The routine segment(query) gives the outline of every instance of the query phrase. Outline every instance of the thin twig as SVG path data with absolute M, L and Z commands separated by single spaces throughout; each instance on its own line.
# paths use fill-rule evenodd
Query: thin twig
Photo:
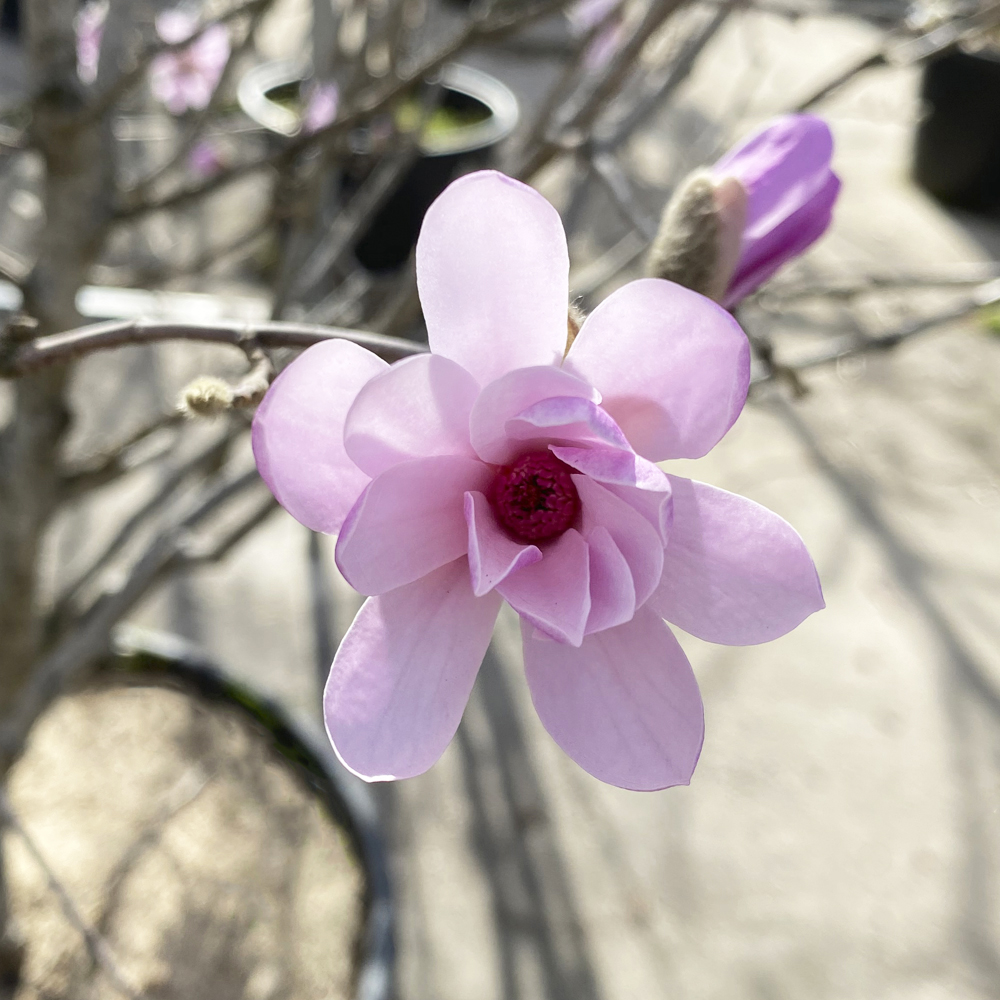
M 228 12 L 217 19 L 203 23 L 190 37 L 178 42 L 169 43 L 161 41 L 150 45 L 139 55 L 134 64 L 89 103 L 71 124 L 77 128 L 85 127 L 104 116 L 130 90 L 140 82 L 156 57 L 165 53 L 184 51 L 210 28 L 218 24 L 225 24 L 245 14 L 254 14 L 258 8 L 265 7 L 273 0 L 248 0 L 248 2 Z
M 280 507 L 277 502 L 268 492 L 241 521 L 212 542 L 204 541 L 192 542 L 182 546 L 179 564 L 182 568 L 218 562 L 223 558 L 244 538 Z
M 160 457 L 159 453 L 149 456 L 141 462 L 129 462 L 128 453 L 152 435 L 162 430 L 176 426 L 185 419 L 180 412 L 175 411 L 157 417 L 111 448 L 90 457 L 63 471 L 61 496 L 65 500 L 72 500 L 91 490 L 107 484 L 153 460 Z
M 173 323 L 138 319 L 94 324 L 74 330 L 35 339 L 11 351 L 9 359 L 0 364 L 0 378 L 16 377 L 87 354 L 129 345 L 146 344 L 168 340 L 193 340 L 227 344 L 238 347 L 253 338 L 264 348 L 305 348 L 329 339 L 345 339 L 365 347 L 386 360 L 392 361 L 426 351 L 426 346 L 403 339 L 375 333 L 312 324 L 275 321 L 252 323 L 239 321 L 204 323 Z
M 686 39 L 680 51 L 669 64 L 661 79 L 650 81 L 634 104 L 619 121 L 614 122 L 606 134 L 595 135 L 595 145 L 602 149 L 614 150 L 668 100 L 677 89 L 690 75 L 702 51 L 723 26 L 733 11 L 743 0 L 723 0 L 701 29 Z
M 608 152 L 599 152 L 592 155 L 587 159 L 596 177 L 602 182 L 625 221 L 648 242 L 652 241 L 657 232 L 657 223 L 646 214 L 638 203 L 632 188 L 631 182 L 615 156 Z
M 226 478 L 203 493 L 202 498 L 184 517 L 158 534 L 133 566 L 120 587 L 107 591 L 93 603 L 75 628 L 61 639 L 37 664 L 22 687 L 12 710 L 0 725 L 0 749 L 7 767 L 22 753 L 30 730 L 40 715 L 68 684 L 90 668 L 96 660 L 109 649 L 112 629 L 142 598 L 152 586 L 183 561 L 183 547 L 190 544 L 188 533 L 227 502 L 261 481 L 255 468 L 235 477 Z
M 284 163 L 314 146 L 326 144 L 333 138 L 362 123 L 400 98 L 417 82 L 431 75 L 462 50 L 473 43 L 495 38 L 520 29 L 568 5 L 571 0 L 543 0 L 531 9 L 509 18 L 483 21 L 473 19 L 457 37 L 406 75 L 377 90 L 359 95 L 355 107 L 325 127 L 307 135 L 300 134 L 283 148 L 265 157 L 236 166 L 195 187 L 185 188 L 159 199 L 131 202 L 126 194 L 126 202 L 116 213 L 116 218 L 121 221 L 191 203 L 209 195 L 240 178 Z
M 239 62 L 252 43 L 255 32 L 274 0 L 260 0 L 250 13 L 250 22 L 240 43 L 231 49 L 229 56 L 207 105 L 195 115 L 175 151 L 166 162 L 136 184 L 131 190 L 134 197 L 139 198 L 146 197 L 159 180 L 183 163 L 204 131 L 206 126 L 222 105 L 233 73 Z
M 916 336 L 950 323 L 966 318 L 985 306 L 1000 302 L 1000 282 L 992 282 L 982 288 L 973 298 L 929 316 L 918 319 L 888 333 L 859 340 L 856 336 L 839 342 L 835 346 L 789 365 L 781 367 L 797 373 L 812 368 L 836 362 L 848 358 L 867 354 L 887 351 Z M 770 381 L 775 375 L 770 373 L 754 378 L 754 384 Z
M 75 599 L 100 573 L 104 571 L 144 524 L 163 509 L 175 495 L 180 486 L 193 474 L 203 469 L 220 463 L 238 435 L 246 427 L 230 426 L 223 434 L 199 450 L 195 455 L 168 471 L 153 495 L 129 517 L 101 552 L 75 580 L 63 588 L 51 614 L 51 620 L 57 623 L 66 617 Z
M 129 984 L 119 968 L 117 961 L 106 940 L 84 918 L 69 892 L 57 875 L 34 839 L 22 824 L 5 791 L 0 787 L 0 815 L 2 822 L 18 835 L 46 878 L 49 889 L 57 898 L 68 922 L 82 937 L 91 960 L 105 975 L 115 991 L 131 1000 L 141 1000 L 142 994 Z

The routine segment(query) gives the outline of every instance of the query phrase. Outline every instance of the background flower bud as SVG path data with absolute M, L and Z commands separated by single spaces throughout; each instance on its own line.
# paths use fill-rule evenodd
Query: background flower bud
M 663 214 L 660 227 L 647 259 L 646 271 L 649 276 L 671 280 L 717 301 L 723 301 L 738 260 L 746 212 L 747 196 L 739 182 L 731 177 L 717 181 L 706 171 L 698 171 L 688 176 L 678 188 Z

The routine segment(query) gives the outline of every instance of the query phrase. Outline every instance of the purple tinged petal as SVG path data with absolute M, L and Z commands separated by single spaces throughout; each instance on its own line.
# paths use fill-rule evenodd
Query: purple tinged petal
M 602 781 L 631 790 L 651 791 L 689 783 L 702 748 L 705 716 L 697 683 L 685 654 L 664 622 L 648 608 L 640 608 L 628 623 L 587 636 L 579 649 L 533 639 L 528 628 L 522 627 L 526 676 L 534 706 L 543 724 L 559 746 L 584 769 Z
M 596 403 L 588 399 L 576 397 L 555 397 L 539 401 L 506 422 L 505 433 L 509 439 L 523 441 L 540 440 L 570 444 L 598 444 L 631 451 L 627 438 L 610 416 Z
M 557 642 L 578 646 L 582 642 L 591 604 L 589 581 L 589 547 L 581 534 L 572 528 L 544 547 L 542 561 L 517 570 L 497 585 L 496 589 L 520 616 Z
M 656 492 L 669 492 L 669 483 L 665 474 L 657 466 L 630 450 L 597 447 L 581 448 L 553 445 L 549 448 L 561 461 L 598 481 L 623 485 Z
M 595 527 L 605 528 L 626 560 L 633 577 L 635 606 L 643 605 L 660 583 L 664 562 L 664 550 L 657 531 L 641 514 L 626 502 L 586 476 L 574 475 L 573 480 L 581 500 L 581 528 L 586 538 Z
M 439 456 L 414 460 L 391 467 L 372 481 L 345 519 L 336 545 L 336 561 L 344 577 L 358 592 L 369 595 L 382 594 L 410 583 L 465 554 L 468 547 L 468 533 L 464 515 L 464 493 L 485 489 L 493 477 L 492 470 L 477 460 L 456 456 Z
M 520 543 L 510 539 L 499 524 L 485 495 L 478 492 L 466 492 L 464 499 L 464 509 L 468 530 L 468 555 L 470 574 L 474 594 L 478 597 L 487 593 L 514 572 L 524 567 L 532 565 L 543 558 L 541 550 L 535 545 Z
M 606 528 L 597 524 L 585 536 L 590 550 L 590 585 L 591 607 L 585 631 L 589 634 L 619 625 L 631 620 L 636 610 L 636 597 L 633 579 L 629 564 Z
M 461 558 L 406 586 L 366 601 L 338 649 L 324 693 L 324 713 L 327 731 L 340 760 L 355 774 L 369 781 L 411 777 L 425 771 L 437 761 L 455 733 L 489 641 L 501 601 L 497 594 L 475 598 L 470 587 L 466 561 Z
M 279 503 L 295 518 L 313 530 L 335 534 L 370 478 L 349 459 L 342 441 L 345 416 L 362 386 L 389 366 L 369 351 L 345 340 L 330 340 L 309 348 L 277 377 L 258 408 L 253 420 L 252 445 L 258 470 Z
M 525 450 L 524 441 L 510 441 L 507 435 L 507 422 L 536 404 L 553 397 L 576 397 L 598 403 L 601 397 L 590 385 L 575 376 L 555 367 L 547 366 L 535 366 L 510 372 L 485 387 L 474 404 L 470 418 L 470 435 L 472 446 L 483 460 L 501 465 L 511 461 Z
M 416 249 L 417 282 L 432 352 L 456 361 L 484 385 L 512 370 L 535 365 L 558 365 L 565 348 L 569 261 L 565 235 L 557 211 L 536 191 L 495 171 L 481 171 L 464 176 L 450 185 L 426 212 Z
M 782 518 L 753 501 L 698 482 L 672 476 L 675 515 L 660 584 L 648 604 L 668 620 L 701 639 L 727 645 L 750 645 L 772 640 L 792 630 L 809 615 L 825 606 L 815 567 L 798 533 Z
M 841 182 L 830 168 L 834 140 L 827 123 L 812 114 L 783 115 L 769 122 L 721 159 L 712 169 L 712 175 L 720 180 L 731 176 L 739 181 L 748 194 L 747 214 L 740 255 L 725 301 L 730 306 L 754 290 L 789 260 L 800 254 L 828 228 Z
M 662 493 L 606 482 L 602 482 L 603 488 L 623 500 L 644 517 L 657 532 L 663 546 L 667 544 L 673 517 L 672 495 L 668 492 Z
M 586 320 L 567 356 L 563 369 L 578 375 L 603 394 L 603 406 L 625 433 L 636 452 L 653 461 L 704 456 L 722 437 L 737 419 L 745 402 L 750 376 L 750 355 L 748 339 L 732 316 L 716 303 L 674 283 L 657 279 L 641 279 L 624 286 L 605 299 Z
M 452 454 L 475 458 L 476 454 L 469 441 L 469 417 L 480 387 L 465 370 L 446 358 L 425 354 L 402 360 L 364 386 L 347 415 L 344 432 L 344 448 L 356 464 L 373 477 L 396 464 L 416 458 Z
M 763 284 L 790 260 L 800 255 L 826 232 L 832 220 L 832 210 L 838 196 L 841 184 L 839 178 L 831 173 L 827 178 L 823 188 L 801 206 L 779 222 L 771 230 L 750 241 L 745 235 L 740 261 L 723 302 L 728 309 L 732 307 Z

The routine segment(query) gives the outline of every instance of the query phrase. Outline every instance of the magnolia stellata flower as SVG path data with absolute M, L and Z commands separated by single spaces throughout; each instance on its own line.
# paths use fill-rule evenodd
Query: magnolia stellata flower
M 417 775 L 433 765 L 454 735 L 504 599 L 520 615 L 527 680 L 538 715 L 557 743 L 591 775 L 631 789 L 656 789 L 688 782 L 700 753 L 704 728 L 701 698 L 689 662 L 664 619 L 703 639 L 728 644 L 758 643 L 780 636 L 823 605 L 817 574 L 799 536 L 785 521 L 752 501 L 660 470 L 660 460 L 701 457 L 727 432 L 745 404 L 750 364 L 747 339 L 733 317 L 714 302 L 666 280 L 642 279 L 615 291 L 586 319 L 566 356 L 569 261 L 561 219 L 544 197 L 517 181 L 487 170 L 454 181 L 427 212 L 416 250 L 417 277 L 431 351 L 390 365 L 353 343 L 335 339 L 310 348 L 277 377 L 254 418 L 253 446 L 259 472 L 284 508 L 313 530 L 339 534 L 335 557 L 346 580 L 369 596 L 338 649 L 324 696 L 327 730 L 345 766 L 370 781 Z
M 77 72 L 81 81 L 87 84 L 93 83 L 97 78 L 102 39 L 109 6 L 108 0 L 93 0 L 80 8 L 75 21 L 76 39 Z
M 650 256 L 648 273 L 676 280 L 723 303 L 728 309 L 734 306 L 815 242 L 828 228 L 841 183 L 830 167 L 834 140 L 824 120 L 804 113 L 775 118 L 720 159 L 708 172 L 698 171 L 683 182 L 668 206 Z
M 230 53 L 230 42 L 227 28 L 220 23 L 209 26 L 186 47 L 177 51 L 165 52 L 155 57 L 150 66 L 150 84 L 153 95 L 164 104 L 172 114 L 178 115 L 190 110 L 201 110 L 207 106 L 226 66 Z M 180 43 L 193 36 L 197 30 L 198 20 L 195 15 L 179 8 L 162 12 L 156 19 L 157 32 L 162 40 L 170 44 Z

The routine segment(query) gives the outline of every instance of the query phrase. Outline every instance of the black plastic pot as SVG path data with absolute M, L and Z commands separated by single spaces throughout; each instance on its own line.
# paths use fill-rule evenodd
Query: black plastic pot
M 489 164 L 494 148 L 515 129 L 519 115 L 517 100 L 506 86 L 484 72 L 459 64 L 450 64 L 442 68 L 439 78 L 443 91 L 439 107 L 468 117 L 472 122 L 444 132 L 426 133 L 420 144 L 421 154 L 352 248 L 359 263 L 373 273 L 391 272 L 404 264 L 413 250 L 426 209 L 460 171 Z M 245 113 L 269 130 L 289 136 L 299 130 L 299 116 L 278 100 L 305 78 L 301 68 L 289 63 L 274 63 L 255 68 L 242 79 L 238 98 Z M 339 187 L 346 198 L 362 182 L 371 166 L 371 157 L 360 151 L 352 163 L 346 164 Z M 363 150 L 368 143 L 364 128 L 357 131 L 357 146 Z
M 1000 54 L 987 50 L 976 52 L 954 50 L 931 61 L 924 68 L 921 95 L 927 109 L 917 132 L 914 157 L 914 176 L 919 184 L 945 204 L 978 212 L 991 212 L 1000 208 Z

